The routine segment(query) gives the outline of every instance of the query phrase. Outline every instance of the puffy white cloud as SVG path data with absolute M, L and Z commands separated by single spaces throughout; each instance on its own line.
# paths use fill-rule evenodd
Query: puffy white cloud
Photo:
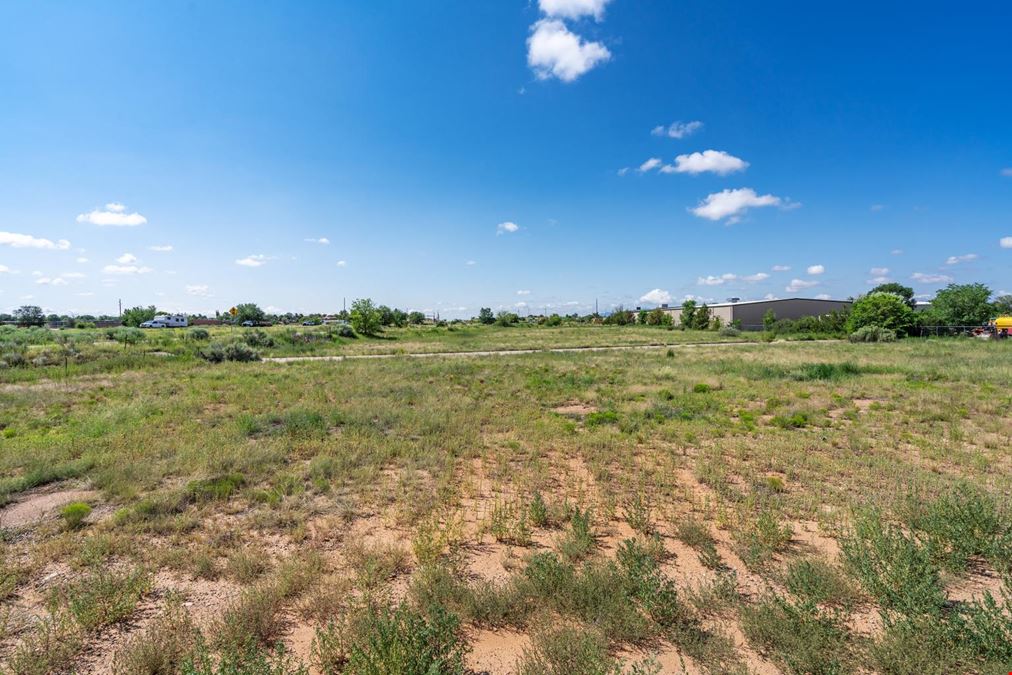
M 77 257 L 75 262 L 82 264 L 89 262 L 89 259 L 85 257 Z
M 870 275 L 881 277 L 889 274 L 890 270 L 886 267 L 874 267 L 870 269 Z
M 509 221 L 505 221 L 497 225 L 496 230 L 497 236 L 505 233 L 513 233 L 517 232 L 520 228 L 516 223 Z
M 64 239 L 54 242 L 48 239 L 40 238 L 25 234 L 0 231 L 0 245 L 6 245 L 16 248 L 32 248 L 50 250 L 66 250 L 70 248 L 70 242 Z
M 741 277 L 744 281 L 751 283 L 755 283 L 763 281 L 769 278 L 770 276 L 768 273 L 759 272 L 754 274 Z
M 959 264 L 965 262 L 970 262 L 978 258 L 977 254 L 970 253 L 968 254 L 953 256 L 948 257 L 946 261 L 946 265 L 954 265 Z
M 653 128 L 651 133 L 656 136 L 666 136 L 671 138 L 680 139 L 684 138 L 694 133 L 703 127 L 703 122 L 698 121 L 683 122 L 677 121 L 667 126 L 660 125 Z
M 548 79 L 554 77 L 565 82 L 572 82 L 596 66 L 610 59 L 612 53 L 600 42 L 590 42 L 569 31 L 562 21 L 555 19 L 542 19 L 533 24 L 532 32 L 527 41 L 528 49 L 527 61 L 529 65 L 539 79 Z
M 739 218 L 750 208 L 782 205 L 782 199 L 771 194 L 759 195 L 751 188 L 743 188 L 739 189 L 726 189 L 718 193 L 710 194 L 696 207 L 691 212 L 697 216 L 715 221 L 725 218 Z
M 1012 236 L 1006 236 L 1008 237 L 1003 237 L 999 240 L 999 244 L 1001 248 L 1012 249 Z
M 672 297 L 668 291 L 656 288 L 641 296 L 639 300 L 642 303 L 650 303 L 658 305 L 663 304 L 670 304 Z
M 825 267 L 820 264 L 815 265 L 808 266 L 806 271 L 810 275 L 822 275 L 825 271 Z
M 153 245 L 148 247 L 148 250 L 155 252 L 172 252 L 175 248 L 171 245 L 166 244 L 164 245 Z
M 602 20 L 605 8 L 611 0 L 539 0 L 539 9 L 548 16 L 575 19 L 585 16 L 591 16 L 598 21 Z
M 126 265 L 134 263 L 138 260 L 136 256 L 130 253 L 125 253 L 115 259 L 118 263 Z
M 60 274 L 60 276 L 66 279 L 79 279 L 87 277 L 85 274 L 78 272 L 68 272 Z
M 893 280 L 887 276 L 882 275 L 876 276 L 866 281 L 870 285 L 878 285 L 886 283 L 889 283 Z
M 679 155 L 675 158 L 676 163 L 672 172 L 695 174 L 710 172 L 722 175 L 744 170 L 749 166 L 748 162 L 724 152 L 710 149 L 705 151 Z
M 132 265 L 108 265 L 103 268 L 103 274 L 114 275 L 128 275 L 145 274 L 153 271 L 151 268 L 147 267 Z
M 339 267 L 343 268 L 347 266 L 347 262 L 344 260 L 340 260 L 335 264 Z
M 0 274 L 12 274 L 14 273 L 8 266 L 4 265 L 0 265 Z
M 235 260 L 235 264 L 248 267 L 259 267 L 265 264 L 268 258 L 262 254 L 254 254 Z
M 126 214 L 126 205 L 115 203 L 106 204 L 105 210 L 95 209 L 89 212 L 78 215 L 76 219 L 77 223 L 88 223 L 100 226 L 120 226 L 131 227 L 146 224 L 147 220 L 144 216 L 136 212 Z
M 828 294 L 823 293 L 815 295 L 815 299 L 822 300 L 830 300 L 831 298 L 832 297 Z
M 62 286 L 67 285 L 68 282 L 64 279 L 59 277 L 53 278 L 45 277 L 41 277 L 36 279 L 36 283 L 42 285 Z
M 714 276 L 710 275 L 706 277 L 697 277 L 697 284 L 710 286 L 719 285 L 735 280 L 738 278 L 736 274 L 730 273 L 726 273 L 719 276 Z
M 185 286 L 185 292 L 189 295 L 193 296 L 206 297 L 210 296 L 210 291 L 208 285 L 197 284 Z
M 307 238 L 303 240 L 310 243 L 316 243 L 322 245 L 328 245 L 331 243 L 329 239 L 325 237 L 318 238 Z
M 913 280 L 922 283 L 950 283 L 954 281 L 952 277 L 947 275 L 941 274 L 915 272 L 909 277 Z
M 801 290 L 813 287 L 818 285 L 818 281 L 797 279 L 792 279 L 790 283 L 785 287 L 785 291 L 792 293 L 796 293 Z
M 520 296 L 525 296 L 530 295 L 531 291 L 529 290 L 520 290 L 516 291 L 516 294 Z
M 642 173 L 650 171 L 662 165 L 662 160 L 659 158 L 650 158 L 644 162 L 639 166 L 637 170 Z
M 792 268 L 790 266 L 782 265 L 775 265 L 772 267 L 772 271 L 777 272 L 781 272 L 788 271 Z

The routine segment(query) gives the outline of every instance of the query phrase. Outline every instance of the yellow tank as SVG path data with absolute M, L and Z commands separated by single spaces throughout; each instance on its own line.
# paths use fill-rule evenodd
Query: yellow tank
M 999 317 L 995 320 L 994 325 L 997 330 L 1001 330 L 1004 329 L 1012 331 L 1012 316 L 1002 316 L 1004 317 Z

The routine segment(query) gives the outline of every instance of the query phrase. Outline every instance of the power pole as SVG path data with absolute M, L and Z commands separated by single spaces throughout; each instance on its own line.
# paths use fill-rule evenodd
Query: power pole
M 120 298 L 118 301 L 118 316 L 121 320 L 122 316 L 122 301 Z

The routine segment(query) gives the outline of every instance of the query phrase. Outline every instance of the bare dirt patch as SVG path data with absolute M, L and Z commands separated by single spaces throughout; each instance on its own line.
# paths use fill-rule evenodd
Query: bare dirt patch
M 472 649 L 467 658 L 466 664 L 470 671 L 492 675 L 506 675 L 517 671 L 517 665 L 525 650 L 529 648 L 531 644 L 530 638 L 525 634 L 508 630 L 491 631 L 487 630 L 478 630 L 473 635 L 470 642 Z
M 563 405 L 553 408 L 553 412 L 564 416 L 583 417 L 592 413 L 597 412 L 597 408 L 582 402 L 570 402 Z
M 42 490 L 31 493 L 0 510 L 0 526 L 16 528 L 32 526 L 53 514 L 61 507 L 73 502 L 82 501 L 93 501 L 99 498 L 99 492 L 91 490 Z

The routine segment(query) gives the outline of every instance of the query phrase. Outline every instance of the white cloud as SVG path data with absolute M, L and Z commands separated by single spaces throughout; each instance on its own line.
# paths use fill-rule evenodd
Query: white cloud
M 185 286 L 185 291 L 188 295 L 195 296 L 206 297 L 210 296 L 209 288 L 207 285 L 197 284 Z
M 130 253 L 125 253 L 115 259 L 117 262 L 124 265 L 128 265 L 138 261 L 136 256 Z
M 946 265 L 954 265 L 959 264 L 965 262 L 970 262 L 978 258 L 977 254 L 970 253 L 962 255 L 948 257 L 946 261 Z
M 901 249 L 894 249 L 890 251 L 891 255 L 898 256 L 903 254 L 903 250 Z
M 705 151 L 679 155 L 676 158 L 676 164 L 672 172 L 695 174 L 710 172 L 722 175 L 744 170 L 749 166 L 748 162 L 724 152 L 710 149 Z
M 67 281 L 64 279 L 59 277 L 53 278 L 45 277 L 41 277 L 36 280 L 36 284 L 45 285 L 62 286 L 67 285 Z
M 629 171 L 629 167 L 623 167 L 616 172 L 618 176 L 625 176 Z
M 520 229 L 518 225 L 513 222 L 509 221 L 505 221 L 497 225 L 496 230 L 497 236 L 505 233 L 515 233 Z
M 642 173 L 644 173 L 654 169 L 662 165 L 662 160 L 659 158 L 650 158 L 644 162 L 639 166 L 637 170 Z
M 1000 172 L 1001 175 L 1007 177 L 1012 177 L 1012 167 L 1005 167 L 1007 168 L 1003 168 Z
M 886 208 L 885 205 L 881 204 L 872 204 L 869 210 L 873 212 L 878 212 L 883 210 Z
M 60 274 L 60 276 L 67 279 L 79 279 L 87 277 L 85 274 L 78 272 L 68 272 Z
M 887 276 L 882 275 L 876 276 L 866 282 L 870 285 L 878 285 L 886 283 L 889 283 L 893 280 Z
M 14 273 L 8 266 L 4 265 L 0 265 L 0 274 L 12 274 Z
M 246 257 L 235 260 L 235 264 L 248 267 L 259 267 L 265 264 L 267 260 L 267 256 L 260 254 L 254 254 Z
M 797 279 L 792 279 L 790 283 L 785 288 L 786 291 L 790 293 L 796 293 L 804 289 L 813 287 L 818 285 L 817 281 Z
M 889 274 L 890 270 L 886 267 L 874 267 L 870 269 L 870 275 L 881 277 Z
M 344 260 L 340 260 L 335 264 L 339 267 L 343 268 L 347 266 L 347 262 Z
M 703 127 L 703 123 L 699 120 L 684 123 L 682 122 L 675 122 L 666 127 L 662 125 L 657 126 L 652 129 L 651 133 L 656 136 L 666 136 L 671 138 L 680 139 L 684 138 L 694 133 Z
M 672 297 L 668 291 L 656 288 L 642 295 L 639 300 L 642 303 L 650 303 L 658 305 L 663 304 L 670 304 Z
M 605 8 L 611 0 L 539 0 L 539 6 L 541 11 L 548 16 L 575 19 L 585 16 L 593 16 L 595 20 L 601 21 L 603 17 Z
M 520 296 L 525 296 L 530 295 L 531 291 L 529 290 L 520 290 L 516 291 L 516 294 Z
M 741 277 L 744 281 L 751 283 L 755 283 L 763 281 L 769 278 L 770 276 L 768 273 L 759 272 L 754 274 Z
M 171 245 L 166 244 L 164 245 L 153 245 L 148 247 L 148 250 L 155 252 L 172 252 L 175 248 Z
M 76 257 L 76 262 L 82 264 L 89 262 L 89 259 L 85 257 L 78 257 L 77 259 Z
M 465 266 L 469 266 L 469 267 L 478 265 L 477 264 L 477 262 L 473 260 L 469 260 L 465 262 Z
M 325 237 L 318 238 L 307 238 L 303 240 L 310 243 L 316 243 L 322 245 L 328 245 L 331 243 L 329 239 Z
M 532 25 L 532 33 L 528 39 L 528 64 L 539 79 L 557 78 L 565 82 L 572 82 L 599 64 L 609 60 L 612 53 L 600 42 L 589 42 L 569 31 L 562 21 L 555 19 L 542 19 Z
M 828 294 L 823 293 L 821 294 L 817 294 L 814 299 L 823 300 L 830 300 L 831 296 Z
M 999 244 L 1001 248 L 1012 249 L 1012 236 L 1006 236 L 1008 237 L 1003 237 L 999 240 Z
M 66 250 L 70 248 L 70 242 L 64 239 L 59 240 L 56 242 L 43 238 L 37 238 L 31 235 L 0 231 L 0 245 L 6 245 L 16 248 L 32 248 L 50 250 Z
M 715 221 L 726 217 L 738 219 L 750 208 L 781 205 L 782 201 L 779 197 L 769 194 L 759 196 L 752 188 L 743 188 L 741 189 L 726 189 L 721 192 L 708 195 L 698 206 L 691 210 L 696 216 Z
M 105 210 L 95 209 L 89 212 L 78 215 L 76 219 L 77 223 L 88 223 L 100 226 L 124 226 L 129 227 L 142 225 L 147 223 L 147 219 L 137 212 L 127 213 L 125 205 L 116 202 L 105 205 Z
M 948 275 L 916 272 L 909 277 L 913 280 L 922 283 L 950 283 L 955 280 Z
M 788 271 L 792 268 L 790 266 L 782 265 L 775 265 L 772 267 L 772 271 L 777 272 L 781 272 Z
M 737 275 L 730 273 L 726 273 L 722 275 L 718 276 L 697 277 L 697 284 L 710 286 L 721 285 L 727 282 L 733 281 L 737 279 Z
M 89 297 L 94 296 L 94 292 L 80 292 L 75 295 L 82 297 Z
M 103 274 L 116 275 L 126 275 L 145 274 L 153 271 L 151 268 L 142 266 L 130 265 L 108 265 L 103 268 Z
M 820 264 L 808 266 L 807 269 L 807 274 L 812 275 L 822 275 L 825 271 L 825 267 Z

